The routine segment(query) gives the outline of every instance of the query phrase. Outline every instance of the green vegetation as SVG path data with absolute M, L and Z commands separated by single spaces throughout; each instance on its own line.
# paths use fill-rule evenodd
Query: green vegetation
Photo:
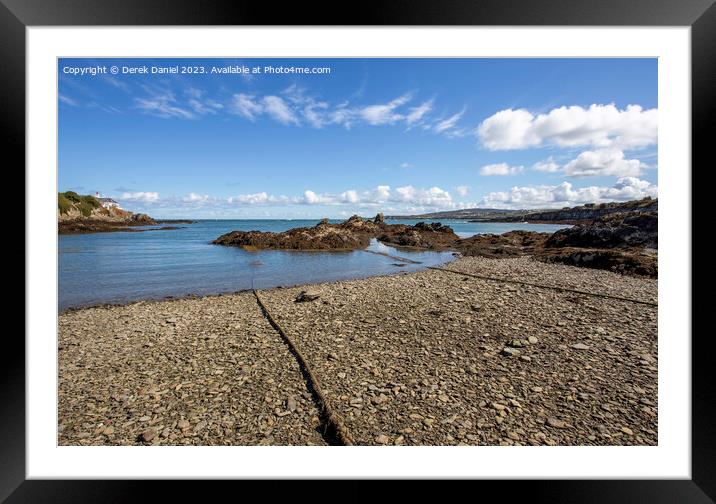
M 79 195 L 71 190 L 63 193 L 58 193 L 58 207 L 61 215 L 68 213 L 71 208 L 75 208 L 80 211 L 83 216 L 88 217 L 91 215 L 93 209 L 97 208 L 101 208 L 100 202 L 94 197 L 90 195 Z

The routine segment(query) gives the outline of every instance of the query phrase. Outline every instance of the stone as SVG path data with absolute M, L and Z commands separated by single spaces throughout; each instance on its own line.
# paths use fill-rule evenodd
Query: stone
M 573 345 L 570 347 L 577 350 L 589 350 L 590 347 L 589 346 L 582 343 L 578 343 Z
M 385 445 L 389 443 L 390 441 L 389 437 L 387 435 L 381 434 L 382 435 L 378 435 L 375 439 L 376 443 L 383 445 Z
M 501 352 L 502 356 L 512 357 L 516 357 L 520 355 L 521 353 L 519 349 L 509 347 L 505 347 Z
M 140 436 L 142 441 L 147 442 L 149 442 L 153 440 L 157 436 L 157 432 L 155 428 L 150 428 L 142 432 Z
M 286 407 L 289 411 L 294 412 L 297 408 L 297 404 L 296 400 L 293 396 L 289 396 L 286 401 Z
M 537 337 L 533 336 L 529 336 L 528 338 L 528 342 L 531 344 L 535 344 L 539 341 Z
M 180 429 L 186 429 L 190 427 L 190 423 L 185 419 L 182 419 L 178 421 L 177 426 Z
M 566 427 L 566 423 L 563 421 L 553 417 L 549 417 L 546 422 L 550 427 L 557 428 L 561 429 Z
M 295 302 L 308 302 L 313 301 L 320 298 L 320 294 L 314 291 L 301 291 L 295 299 Z

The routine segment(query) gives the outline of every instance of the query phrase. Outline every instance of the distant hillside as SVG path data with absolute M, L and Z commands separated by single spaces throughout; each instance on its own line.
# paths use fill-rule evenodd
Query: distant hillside
M 474 208 L 472 209 L 466 209 L 420 214 L 397 216 L 386 216 L 385 219 L 479 219 L 483 219 L 498 218 L 510 215 L 523 214 L 527 211 L 521 210 L 513 210 L 481 208 Z
M 549 209 L 531 210 L 525 209 L 513 210 L 478 208 L 410 215 L 396 216 L 386 216 L 386 219 L 465 219 L 477 222 L 541 222 L 572 223 L 588 221 L 610 214 L 637 210 L 645 212 L 658 211 L 658 200 L 648 197 L 644 199 L 618 203 L 587 204 L 575 207 L 565 207 L 561 209 Z
M 568 207 L 558 210 L 551 210 L 529 211 L 518 214 L 508 215 L 486 219 L 479 219 L 479 221 L 492 221 L 513 222 L 517 221 L 536 222 L 575 223 L 590 221 L 609 215 L 634 211 L 645 212 L 658 212 L 658 200 L 647 197 L 641 200 L 635 200 L 619 203 L 587 204 L 575 207 Z

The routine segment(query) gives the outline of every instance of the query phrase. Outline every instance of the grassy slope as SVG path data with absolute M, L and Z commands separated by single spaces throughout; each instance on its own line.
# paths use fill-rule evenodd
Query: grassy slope
M 90 216 L 93 209 L 102 207 L 100 203 L 94 196 L 88 195 L 79 195 L 71 190 L 63 193 L 58 193 L 58 207 L 61 214 L 67 214 L 71 208 L 77 208 L 83 216 L 88 217 Z

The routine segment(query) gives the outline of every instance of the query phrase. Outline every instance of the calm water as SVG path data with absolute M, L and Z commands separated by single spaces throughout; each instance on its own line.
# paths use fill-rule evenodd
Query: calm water
M 212 245 L 211 241 L 224 233 L 235 230 L 283 231 L 294 227 L 315 225 L 319 220 L 203 220 L 193 224 L 179 224 L 181 229 L 159 231 L 103 233 L 59 236 L 59 309 L 105 303 L 119 303 L 144 299 L 174 296 L 215 294 L 255 288 L 262 288 L 358 278 L 407 271 L 415 271 L 450 261 L 455 257 L 450 253 L 399 251 L 374 241 L 369 249 L 409 258 L 421 264 L 401 263 L 391 258 L 362 251 L 338 252 L 246 251 L 240 248 Z M 472 223 L 464 221 L 442 219 L 442 223 L 450 225 L 460 237 L 483 233 L 501 233 L 515 229 L 551 232 L 566 226 L 511 223 Z M 395 221 L 389 223 L 416 224 L 415 220 Z

